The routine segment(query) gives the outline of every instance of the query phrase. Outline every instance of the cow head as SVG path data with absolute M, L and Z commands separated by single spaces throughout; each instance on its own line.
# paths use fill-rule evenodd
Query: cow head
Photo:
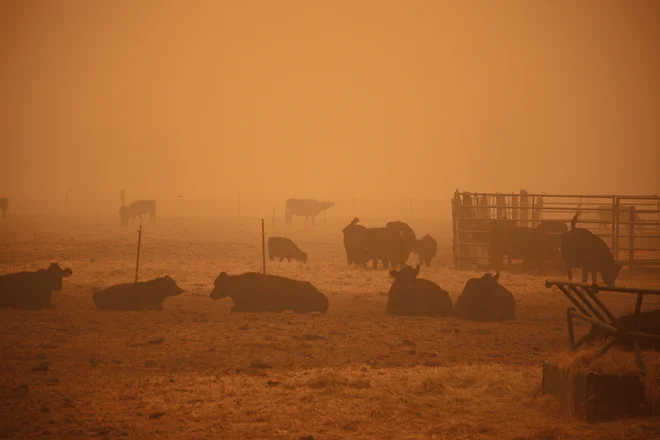
M 221 299 L 229 296 L 228 287 L 229 275 L 225 272 L 221 272 L 219 276 L 216 279 L 214 283 L 214 288 L 210 294 L 210 298 L 215 300 L 216 299 Z
M 329 202 L 321 201 L 320 204 L 322 209 L 328 209 L 334 206 L 335 204 L 335 202 Z
M 615 287 L 615 281 L 618 277 L 622 266 L 612 261 L 612 263 L 605 269 L 601 273 L 604 283 L 609 287 Z
M 164 297 L 175 296 L 179 295 L 185 291 L 179 287 L 174 279 L 166 275 L 166 276 L 158 278 L 154 280 L 154 284 L 159 294 L 160 294 Z
M 390 288 L 388 295 L 388 301 L 386 311 L 390 314 L 395 314 L 403 312 L 409 303 L 407 300 L 411 290 L 420 271 L 420 266 L 418 263 L 415 269 L 408 265 L 404 266 L 400 271 L 394 270 L 390 270 L 390 275 L 394 280 Z
M 47 269 L 45 270 L 48 275 L 49 283 L 52 290 L 60 291 L 62 288 L 63 277 L 67 277 L 72 275 L 72 271 L 70 268 L 64 269 L 61 268 L 58 263 L 51 263 Z

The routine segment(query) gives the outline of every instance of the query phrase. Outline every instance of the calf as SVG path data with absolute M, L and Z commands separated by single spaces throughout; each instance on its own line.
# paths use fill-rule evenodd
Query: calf
M 178 286 L 175 280 L 168 276 L 166 276 L 147 281 L 115 285 L 93 293 L 92 299 L 96 307 L 100 310 L 163 310 L 162 303 L 165 298 L 179 295 L 184 292 Z
M 430 235 L 426 234 L 420 239 L 416 240 L 414 249 L 414 253 L 418 255 L 419 259 L 426 267 L 430 267 L 431 260 L 437 253 L 437 242 Z
M 289 262 L 293 259 L 306 263 L 307 261 L 307 253 L 303 252 L 293 241 L 288 238 L 282 237 L 270 237 L 268 240 L 268 249 L 269 257 L 271 261 L 278 257 L 281 263 L 285 258 Z
M 592 273 L 592 283 L 597 284 L 597 274 L 600 273 L 605 284 L 610 287 L 614 287 L 615 281 L 619 274 L 621 266 L 616 263 L 606 243 L 600 238 L 587 229 L 575 227 L 578 219 L 577 213 L 571 221 L 571 230 L 564 234 L 561 245 L 561 253 L 565 267 L 569 280 L 572 280 L 572 268 L 580 268 L 582 271 L 582 281 L 586 283 L 588 279 L 588 274 Z
M 63 277 L 67 277 L 72 275 L 72 269 L 63 269 L 56 263 L 52 263 L 47 269 L 43 269 L 33 272 L 19 272 L 0 276 L 0 307 L 5 308 L 9 307 L 25 309 L 37 309 L 52 308 L 51 299 L 51 295 L 53 291 L 62 291 Z
M 515 314 L 516 302 L 511 292 L 498 283 L 499 277 L 499 272 L 495 275 L 485 274 L 480 278 L 473 278 L 468 281 L 456 302 L 454 310 L 456 317 L 460 319 L 479 321 L 501 321 L 515 319 Z
M 552 243 L 552 238 L 544 232 L 534 228 L 520 227 L 508 228 L 495 229 L 491 231 L 491 236 L 489 254 L 491 264 L 495 270 L 499 272 L 502 267 L 502 261 L 505 254 L 510 259 L 519 259 L 523 261 L 522 272 L 526 271 L 530 262 L 533 262 L 539 268 L 540 273 L 547 262 L 551 262 L 559 271 L 563 270 L 561 263 L 561 255 L 556 245 Z
M 453 303 L 448 293 L 430 280 L 416 278 L 420 270 L 420 265 L 418 264 L 415 269 L 407 264 L 401 271 L 391 270 L 390 275 L 394 280 L 388 294 L 388 300 L 386 310 L 387 314 L 399 316 L 422 316 L 443 317 L 450 316 L 453 311 Z
M 215 280 L 213 289 L 210 295 L 211 299 L 221 299 L 229 296 L 234 304 L 231 312 L 281 312 L 285 310 L 292 310 L 298 313 L 306 313 L 317 312 L 326 313 L 329 305 L 327 297 L 309 282 L 296 280 L 279 276 L 251 272 L 238 275 L 229 275 L 223 271 Z

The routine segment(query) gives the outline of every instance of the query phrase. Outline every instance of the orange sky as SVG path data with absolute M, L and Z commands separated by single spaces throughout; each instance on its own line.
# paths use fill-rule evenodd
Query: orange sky
M 84 197 L 117 197 L 118 188 L 149 198 L 169 198 L 182 191 L 190 197 L 228 197 L 240 191 L 243 197 L 283 199 L 293 195 L 330 199 L 347 198 L 354 192 L 362 197 L 448 199 L 455 188 L 476 191 L 518 191 L 586 193 L 660 193 L 660 30 L 660 1 L 535 1 L 531 0 L 413 1 L 157 1 L 19 0 L 1 2 L 0 137 L 0 192 L 11 197 L 60 197 L 68 186 Z

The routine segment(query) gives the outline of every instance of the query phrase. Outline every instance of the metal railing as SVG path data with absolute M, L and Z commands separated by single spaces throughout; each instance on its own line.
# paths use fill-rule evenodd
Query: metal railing
M 567 321 L 569 345 L 572 350 L 579 348 L 589 337 L 589 332 L 576 342 L 575 339 L 574 320 L 578 319 L 590 323 L 604 331 L 612 337 L 606 344 L 589 362 L 592 362 L 607 351 L 613 344 L 627 340 L 632 340 L 638 367 L 641 374 L 645 376 L 646 370 L 640 348 L 639 341 L 643 339 L 656 341 L 660 344 L 660 334 L 652 334 L 641 332 L 629 331 L 621 326 L 620 322 L 611 312 L 597 295 L 601 291 L 637 294 L 634 315 L 636 322 L 639 318 L 643 300 L 645 295 L 660 295 L 660 290 L 638 288 L 608 287 L 593 284 L 569 283 L 546 280 L 546 288 L 556 287 L 576 306 L 567 308 Z
M 632 270 L 653 266 L 660 266 L 660 196 L 626 195 L 582 195 L 528 194 L 523 190 L 518 194 L 455 192 L 452 202 L 454 265 L 460 268 L 464 263 L 473 264 L 476 259 L 485 258 L 489 247 L 488 231 L 484 226 L 488 221 L 496 219 L 505 219 L 515 222 L 516 226 L 535 227 L 543 221 L 562 221 L 568 225 L 579 208 L 580 214 L 578 226 L 589 229 L 606 242 L 616 261 Z

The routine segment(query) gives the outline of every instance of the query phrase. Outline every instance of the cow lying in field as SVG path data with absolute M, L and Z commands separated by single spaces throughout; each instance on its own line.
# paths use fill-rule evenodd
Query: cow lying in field
M 19 272 L 0 276 L 0 307 L 5 308 L 11 307 L 25 309 L 35 309 L 52 308 L 51 299 L 52 291 L 62 291 L 63 277 L 67 277 L 72 275 L 72 269 L 63 269 L 56 263 L 52 263 L 47 269 L 43 269 L 33 272 Z
M 436 284 L 429 280 L 417 278 L 420 270 L 420 265 L 418 264 L 415 269 L 407 264 L 401 271 L 391 270 L 390 274 L 394 280 L 389 291 L 386 312 L 391 315 L 406 316 L 425 316 L 442 317 L 451 316 L 453 311 L 453 303 L 448 293 Z
M 281 312 L 285 310 L 292 310 L 297 313 L 326 312 L 329 305 L 327 297 L 309 282 L 296 280 L 274 275 L 266 275 L 254 272 L 250 272 L 238 275 L 229 275 L 223 271 L 214 282 L 214 288 L 210 295 L 210 299 L 221 299 L 229 296 L 235 304 L 231 312 Z
M 480 321 L 500 321 L 514 319 L 516 303 L 512 294 L 504 287 L 498 283 L 499 277 L 499 273 L 494 276 L 490 274 L 485 274 L 480 278 L 473 278 L 468 281 L 459 297 L 457 299 L 454 309 L 454 316 L 460 319 Z
M 119 284 L 107 288 L 93 293 L 92 299 L 96 307 L 100 310 L 163 310 L 162 302 L 167 297 L 180 295 L 184 291 L 177 286 L 175 280 L 168 276 L 164 276 L 156 279 L 143 282 Z

